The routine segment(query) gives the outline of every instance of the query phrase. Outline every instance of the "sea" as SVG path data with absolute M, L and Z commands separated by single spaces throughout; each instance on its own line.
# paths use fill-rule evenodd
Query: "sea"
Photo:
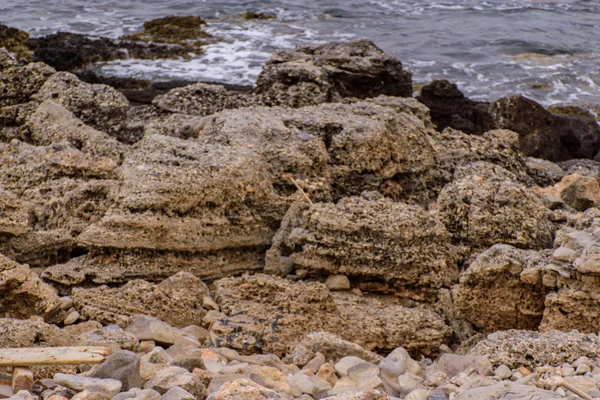
M 139 30 L 144 21 L 169 15 L 198 15 L 208 22 L 207 30 L 220 40 L 207 46 L 204 53 L 185 60 L 123 60 L 98 64 L 93 67 L 105 75 L 160 80 L 194 80 L 252 86 L 263 66 L 274 50 L 291 50 L 300 45 L 367 38 L 387 52 L 397 57 L 412 74 L 416 88 L 436 79 L 446 79 L 455 83 L 469 97 L 476 100 L 491 101 L 508 94 L 522 94 L 546 105 L 557 103 L 600 103 L 600 0 L 457 0 L 443 1 L 421 0 L 176 0 L 0 0 L 0 22 L 27 31 L 34 37 L 65 31 L 115 38 Z M 239 17 L 243 11 L 254 11 L 273 15 L 274 19 L 247 21 Z

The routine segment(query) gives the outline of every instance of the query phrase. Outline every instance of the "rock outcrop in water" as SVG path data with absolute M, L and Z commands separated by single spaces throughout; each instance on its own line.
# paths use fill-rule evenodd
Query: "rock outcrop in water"
M 114 353 L 104 364 L 76 377 L 54 367 L 35 369 L 36 378 L 46 378 L 30 389 L 43 399 L 72 398 L 299 399 L 456 399 L 563 398 L 574 387 L 596 398 L 600 351 L 598 298 L 600 203 L 597 124 L 586 118 L 552 114 L 524 97 L 508 97 L 489 104 L 470 102 L 451 84 L 438 82 L 424 88 L 419 101 L 410 97 L 412 80 L 399 61 L 365 41 L 305 47 L 274 55 L 253 92 L 230 91 L 221 86 L 198 83 L 168 91 L 142 106 L 132 106 L 122 94 L 107 85 L 89 84 L 40 62 L 21 64 L 6 51 L 0 50 L 0 314 L 0 347 L 91 345 L 110 347 Z

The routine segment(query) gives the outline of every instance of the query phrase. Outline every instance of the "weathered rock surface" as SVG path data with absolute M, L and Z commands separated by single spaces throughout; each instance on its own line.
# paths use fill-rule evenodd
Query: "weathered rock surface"
M 479 254 L 460 277 L 460 283 L 453 288 L 454 305 L 466 320 L 485 332 L 510 329 L 526 329 L 535 330 L 540 324 L 544 310 L 545 292 L 541 278 L 541 266 L 547 260 L 542 255 L 535 251 L 518 249 L 511 246 L 498 244 Z
M 44 316 L 52 320 L 60 311 L 61 301 L 55 289 L 45 283 L 27 266 L 16 263 L 1 254 L 0 255 L 0 304 L 2 304 L 5 311 L 12 317 L 26 319 L 33 315 Z
M 494 366 L 503 364 L 513 368 L 520 366 L 531 368 L 536 366 L 549 365 L 555 366 L 561 365 L 565 362 L 572 362 L 581 356 L 596 357 L 600 354 L 600 340 L 596 334 L 583 334 L 576 331 L 567 332 L 553 331 L 542 333 L 534 331 L 516 330 L 493 332 L 467 352 L 471 355 L 486 355 Z
M 475 248 L 487 247 L 499 243 L 509 244 L 517 247 L 537 249 L 551 247 L 555 228 L 551 220 L 552 214 L 539 197 L 530 189 L 523 185 L 502 177 L 471 175 L 447 184 L 439 195 L 438 202 L 441 219 L 455 238 Z
M 345 97 L 367 98 L 383 95 L 411 97 L 412 93 L 412 83 L 411 74 L 403 70 L 401 62 L 395 58 L 385 53 L 368 40 L 360 40 L 352 42 L 334 42 L 322 45 L 299 47 L 292 52 L 276 52 L 263 68 L 257 80 L 255 93 L 260 96 L 265 104 L 296 107 L 340 100 Z
M 26 43 L 29 38 L 29 34 L 22 30 L 4 25 L 5 24 L 0 24 L 0 48 L 6 48 L 9 52 L 14 53 L 17 58 L 22 59 L 20 58 L 31 59 L 32 53 Z
M 447 285 L 457 278 L 457 261 L 456 250 L 450 242 L 450 236 L 441 222 L 434 216 L 419 207 L 385 200 L 372 201 L 357 197 L 341 199 L 336 205 L 321 203 L 312 205 L 297 203 L 290 208 L 273 242 L 273 246 L 267 253 L 265 270 L 280 274 L 291 263 L 293 269 L 304 269 L 314 274 L 340 274 L 385 280 L 400 285 L 433 287 Z
M 127 324 L 130 316 L 137 314 L 147 314 L 178 327 L 182 327 L 192 324 L 201 324 L 205 311 L 202 307 L 202 298 L 208 294 L 207 286 L 191 273 L 181 272 L 156 285 L 142 280 L 134 280 L 119 288 L 111 288 L 104 286 L 88 289 L 77 289 L 72 293 L 75 306 L 84 317 L 106 324 L 115 323 L 123 326 Z
M 199 17 L 195 16 L 167 16 L 145 22 L 141 31 L 133 34 L 121 37 L 120 40 L 130 40 L 159 43 L 174 44 L 186 47 L 188 51 L 193 50 L 198 51 L 212 36 L 202 29 L 207 23 Z
M 140 357 L 135 353 L 128 351 L 119 351 L 110 355 L 104 362 L 91 376 L 92 378 L 109 379 L 119 380 L 122 384 L 122 391 L 127 391 L 134 388 L 140 388 L 144 385 L 140 375 Z
M 360 345 L 367 349 L 391 349 L 402 346 L 408 349 L 419 349 L 436 348 L 448 339 L 451 331 L 444 323 L 442 318 L 433 312 L 419 309 L 411 309 L 375 298 L 362 298 L 346 293 L 332 293 L 321 283 L 291 282 L 283 279 L 262 275 L 255 275 L 238 278 L 227 278 L 216 282 L 215 298 L 225 313 L 232 316 L 245 316 L 253 330 L 249 332 L 240 327 L 232 332 L 221 328 L 216 330 L 214 324 L 210 334 L 210 343 L 215 346 L 232 345 L 238 342 L 236 349 L 242 351 L 249 350 L 238 343 L 254 345 L 250 349 L 279 355 L 288 353 L 307 333 L 322 331 L 330 332 Z M 252 341 L 236 340 L 245 335 L 251 336 Z M 226 327 L 230 323 L 225 319 L 220 322 Z
M 493 385 L 469 389 L 459 394 L 454 398 L 457 400 L 497 400 L 510 400 L 514 399 L 527 400 L 549 400 L 566 398 L 554 392 L 540 389 L 531 386 L 515 383 L 510 383 L 504 382 Z
M 600 186 L 597 177 L 588 177 L 577 174 L 571 174 L 566 176 L 554 186 L 544 188 L 536 189 L 550 204 L 558 204 L 562 203 L 567 205 L 578 211 L 584 211 L 591 207 L 597 207 L 600 203 Z
M 34 346 L 51 347 L 59 347 L 76 345 L 77 341 L 72 335 L 52 324 L 47 324 L 37 320 L 24 320 L 8 318 L 0 318 L 0 347 L 7 348 L 34 347 Z

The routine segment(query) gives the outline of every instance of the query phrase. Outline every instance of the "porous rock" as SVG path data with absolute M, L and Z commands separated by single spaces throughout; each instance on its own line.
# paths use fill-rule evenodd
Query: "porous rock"
M 502 177 L 471 175 L 455 181 L 445 186 L 438 199 L 440 215 L 448 230 L 455 238 L 475 248 L 487 247 L 499 243 L 509 244 L 517 247 L 537 249 L 551 247 L 555 229 L 551 212 L 534 192 L 523 185 Z
M 321 283 L 299 282 L 295 283 L 284 279 L 263 275 L 255 275 L 238 278 L 226 278 L 216 282 L 215 298 L 225 313 L 231 315 L 242 315 L 253 320 L 255 325 L 263 326 L 262 335 L 259 329 L 254 331 L 255 342 L 263 352 L 279 355 L 287 353 L 310 332 L 326 331 L 363 346 L 368 350 L 375 348 L 382 349 L 393 349 L 401 346 L 408 349 L 433 348 L 448 340 L 451 330 L 436 313 L 420 309 L 411 309 L 375 298 L 363 299 L 348 293 L 332 293 Z M 222 340 L 231 341 L 230 337 L 222 337 L 211 331 L 211 343 L 218 343 Z M 373 309 L 377 309 L 378 313 L 373 313 Z M 245 333 L 238 331 L 237 335 Z
M 214 393 L 209 396 L 207 400 L 231 400 L 235 399 L 260 400 L 282 400 L 285 398 L 273 390 L 264 387 L 248 379 L 235 379 L 237 380 L 232 380 L 225 383 Z
M 459 284 L 454 286 L 453 293 L 454 303 L 456 308 L 466 320 L 485 332 L 510 329 L 536 329 L 540 323 L 544 309 L 545 291 L 542 285 L 540 267 L 548 258 L 533 250 L 521 250 L 509 245 L 498 244 L 480 253 L 461 276 Z M 530 276 L 534 277 L 538 279 L 526 279 Z
M 341 199 L 337 204 L 320 203 L 312 205 L 304 203 L 294 204 L 288 211 L 274 240 L 272 248 L 267 252 L 265 270 L 279 274 L 285 261 L 289 259 L 294 269 L 302 268 L 314 274 L 339 274 L 397 281 L 399 285 L 424 286 L 439 286 L 448 284 L 457 278 L 456 251 L 444 226 L 437 218 L 419 207 L 385 200 L 372 201 L 357 197 Z M 364 252 L 365 245 L 373 250 Z
M 191 273 L 181 272 L 158 284 L 154 284 L 141 280 L 133 280 L 119 288 L 112 288 L 105 286 L 95 288 L 74 290 L 73 299 L 79 312 L 87 318 L 95 320 L 105 324 L 116 323 L 124 326 L 132 315 L 145 313 L 177 327 L 182 327 L 192 324 L 201 324 L 206 311 L 202 307 L 202 299 L 208 292 L 206 285 Z
M 281 105 L 294 107 L 336 101 L 344 97 L 364 98 L 385 95 L 410 97 L 412 93 L 412 83 L 411 74 L 403 70 L 401 62 L 394 57 L 385 53 L 368 40 L 360 40 L 351 42 L 332 42 L 327 44 L 298 47 L 292 52 L 275 52 L 263 68 L 257 80 L 255 93 L 260 96 L 267 105 Z
M 566 362 L 571 363 L 581 356 L 596 357 L 600 354 L 600 340 L 596 334 L 584 334 L 574 330 L 570 332 L 552 331 L 544 332 L 517 330 L 497 331 L 489 335 L 468 351 L 468 355 L 480 355 L 487 356 L 492 364 L 496 366 L 503 364 L 511 368 L 516 368 L 523 366 L 530 368 L 545 365 L 559 366 Z

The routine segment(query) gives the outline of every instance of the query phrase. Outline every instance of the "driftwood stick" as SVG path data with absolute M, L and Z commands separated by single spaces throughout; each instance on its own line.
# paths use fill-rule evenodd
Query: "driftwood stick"
M 309 197 L 306 193 L 300 186 L 291 174 L 285 174 L 284 177 L 285 178 L 289 179 L 296 187 L 301 193 L 308 203 L 313 204 L 313 203 Z
M 62 347 L 16 348 L 0 349 L 0 366 L 7 366 L 12 367 L 42 365 L 66 365 L 89 364 L 95 364 L 102 363 L 110 353 L 110 348 L 104 347 L 80 346 L 78 347 Z
M 582 390 L 575 386 L 569 383 L 562 380 L 560 384 L 560 386 L 561 386 L 566 389 L 586 400 L 592 400 L 594 399 Z

